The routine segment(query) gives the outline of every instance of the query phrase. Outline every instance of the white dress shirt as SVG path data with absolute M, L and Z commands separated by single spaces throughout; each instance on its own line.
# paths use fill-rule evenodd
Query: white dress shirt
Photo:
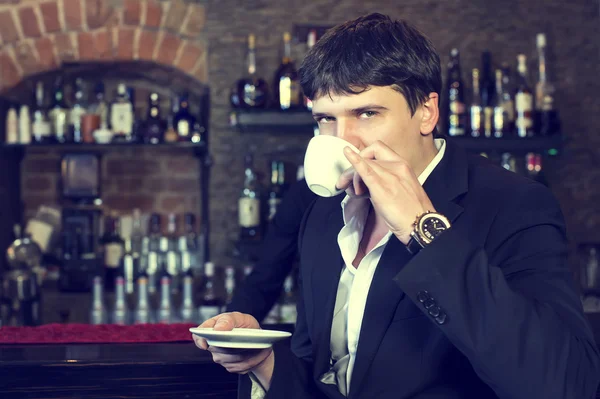
M 344 292 L 348 293 L 344 299 L 339 294 L 335 301 L 344 300 L 345 302 L 343 314 L 346 319 L 346 344 L 350 357 L 346 374 L 347 392 L 349 392 L 351 380 L 367 298 L 373 277 L 378 264 L 387 243 L 392 234 L 390 231 L 365 255 L 356 269 L 352 264 L 357 254 L 362 237 L 370 205 L 368 198 L 355 198 L 347 196 L 341 203 L 343 214 L 344 226 L 338 234 L 338 243 L 344 262 L 344 266 L 338 286 L 338 294 L 340 290 L 340 286 L 344 285 Z M 445 139 L 436 139 L 435 143 L 438 153 L 418 177 L 418 181 L 422 185 L 442 159 L 445 151 Z

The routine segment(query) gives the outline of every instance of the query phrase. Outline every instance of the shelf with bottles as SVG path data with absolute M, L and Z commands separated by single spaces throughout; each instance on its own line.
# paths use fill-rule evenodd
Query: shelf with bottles
M 461 136 L 449 137 L 443 137 L 456 143 L 471 152 L 496 153 L 504 153 L 525 154 L 531 152 L 541 153 L 551 156 L 556 156 L 561 152 L 564 145 L 565 139 L 561 134 L 547 137 L 533 137 L 523 138 L 515 137 L 493 138 Z
M 206 149 L 208 137 L 208 90 L 200 94 L 191 93 L 187 90 L 176 91 L 145 82 L 128 81 L 121 79 L 99 80 L 95 77 L 83 78 L 77 75 L 66 81 L 63 74 L 57 74 L 51 84 L 51 95 L 45 95 L 45 90 L 50 88 L 45 80 L 33 78 L 29 86 L 33 86 L 31 99 L 24 98 L 23 94 L 3 99 L 2 114 L 5 142 L 8 148 L 20 145 L 40 149 L 64 147 L 74 151 L 104 149 L 114 149 L 132 145 L 167 146 L 178 148 L 196 148 L 201 153 Z

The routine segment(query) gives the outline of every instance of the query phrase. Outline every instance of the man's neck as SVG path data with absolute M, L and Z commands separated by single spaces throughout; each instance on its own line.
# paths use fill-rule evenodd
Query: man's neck
M 412 160 L 411 165 L 414 173 L 418 178 L 421 174 L 433 160 L 437 154 L 439 150 L 436 146 L 434 139 L 430 137 L 424 137 L 422 144 L 421 151 L 418 152 L 418 156 Z

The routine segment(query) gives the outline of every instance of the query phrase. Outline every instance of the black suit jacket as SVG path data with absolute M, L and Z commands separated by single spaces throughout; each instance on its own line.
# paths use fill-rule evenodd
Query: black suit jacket
M 317 197 L 308 187 L 304 178 L 290 186 L 272 222 L 268 228 L 267 233 L 261 247 L 259 260 L 254 266 L 253 270 L 236 290 L 231 302 L 227 307 L 227 311 L 237 311 L 253 315 L 259 322 L 263 320 L 281 294 L 285 278 L 290 272 L 298 253 L 298 236 L 304 213 Z
M 485 158 L 469 156 L 452 142 L 447 140 L 446 154 L 423 186 L 436 209 L 452 221 L 452 227 L 415 256 L 411 256 L 402 243 L 392 236 L 384 251 L 369 291 L 349 394 L 349 398 L 487 399 L 575 399 L 592 398 L 600 381 L 599 356 L 566 262 L 567 248 L 564 222 L 559 206 L 547 187 L 491 164 Z M 301 297 L 298 304 L 298 320 L 290 351 L 283 345 L 275 347 L 275 370 L 267 398 L 341 398 L 336 387 L 319 382 L 319 377 L 329 369 L 331 321 L 338 281 L 343 264 L 336 236 L 343 225 L 340 197 L 316 200 L 306 214 L 300 235 L 301 267 Z

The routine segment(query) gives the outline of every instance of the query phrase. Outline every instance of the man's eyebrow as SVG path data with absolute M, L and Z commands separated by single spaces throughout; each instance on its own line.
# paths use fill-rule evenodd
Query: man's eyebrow
M 389 109 L 385 107 L 380 105 L 374 104 L 369 104 L 356 108 L 348 110 L 351 113 L 356 114 L 360 114 L 369 111 L 379 110 L 380 111 L 387 110 Z
M 318 119 L 325 117 L 329 117 L 332 115 L 325 113 L 313 113 L 313 118 Z

